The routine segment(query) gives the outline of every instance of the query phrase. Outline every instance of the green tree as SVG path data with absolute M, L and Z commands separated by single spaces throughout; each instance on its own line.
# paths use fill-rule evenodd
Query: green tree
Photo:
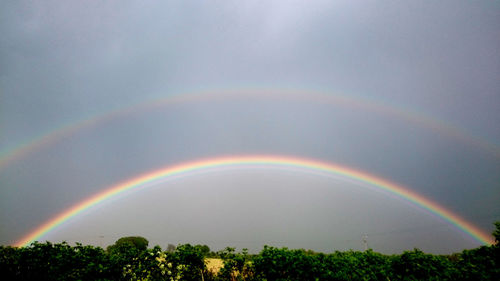
M 248 249 L 244 248 L 241 253 L 236 253 L 234 248 L 230 247 L 226 247 L 223 251 L 219 251 L 218 254 L 223 260 L 223 267 L 220 271 L 218 276 L 222 280 L 253 280 L 254 274 L 253 264 L 251 260 L 252 257 L 248 254 Z
M 269 280 L 314 280 L 318 279 L 318 265 L 316 256 L 307 253 L 303 250 L 290 250 L 287 248 L 279 248 L 264 246 L 264 248 L 259 255 L 255 257 L 253 261 L 255 270 L 256 277 L 263 279 Z
M 144 251 L 147 249 L 149 242 L 146 238 L 138 236 L 130 236 L 128 237 L 123 237 L 119 239 L 115 242 L 114 246 L 117 246 L 128 245 L 140 251 Z
M 496 246 L 500 246 L 500 221 L 495 222 L 494 224 L 496 228 L 493 232 L 492 234 L 495 239 L 495 244 Z
M 184 244 L 178 246 L 173 254 L 170 255 L 175 264 L 176 268 L 181 267 L 182 280 L 201 280 L 203 274 L 206 270 L 206 268 L 204 260 L 204 256 L 202 251 L 199 247 L 193 246 L 189 244 Z
M 135 268 L 140 268 L 140 258 L 147 250 L 148 240 L 142 237 L 134 236 L 128 237 L 123 237 L 119 239 L 112 245 L 108 246 L 107 251 L 110 261 L 112 265 L 111 268 L 115 271 L 114 274 L 120 274 L 123 272 L 123 268 L 127 266 Z
M 456 269 L 447 257 L 429 254 L 428 255 L 417 249 L 412 250 L 414 251 L 406 251 L 401 255 L 393 257 L 392 266 L 392 270 L 393 278 L 399 280 L 454 280 L 458 279 Z
M 194 246 L 199 249 L 199 251 L 204 255 L 202 256 L 206 257 L 210 254 L 210 250 L 209 246 L 205 245 L 201 245 L 197 244 L 199 245 Z
M 112 268 L 112 264 L 103 249 L 98 247 L 77 245 L 78 246 L 72 247 L 66 243 L 53 244 L 49 242 L 43 243 L 34 242 L 30 246 L 18 248 L 8 247 L 0 247 L 0 270 L 3 280 L 116 280 L 120 278 L 121 272 Z

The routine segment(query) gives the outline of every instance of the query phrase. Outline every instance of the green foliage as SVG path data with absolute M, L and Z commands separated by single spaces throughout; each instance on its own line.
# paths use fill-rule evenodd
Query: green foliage
M 255 257 L 254 261 L 255 273 L 259 278 L 269 280 L 387 280 L 389 269 L 389 257 L 371 251 L 363 252 L 337 252 L 328 255 L 302 250 L 290 250 L 286 248 L 279 249 L 265 246 L 261 253 Z
M 319 261 L 322 266 L 321 275 L 321 279 L 340 280 L 386 280 L 389 275 L 390 261 L 389 257 L 369 250 L 364 252 L 346 251 L 348 252 L 336 252 L 332 254 L 326 255 Z
M 426 254 L 416 248 L 414 251 L 405 251 L 402 255 L 393 257 L 391 265 L 392 269 L 392 273 L 395 278 L 399 280 L 456 280 L 458 276 L 456 267 L 451 262 L 448 258 L 441 256 Z
M 254 265 L 257 275 L 268 280 L 314 280 L 318 277 L 320 266 L 317 261 L 317 256 L 308 254 L 303 250 L 289 250 L 285 248 L 280 249 L 272 247 L 264 246 L 264 249 L 254 259 Z
M 202 254 L 205 258 L 206 257 L 210 254 L 210 250 L 209 246 L 205 245 L 196 245 L 195 247 L 199 249 L 199 250 Z
M 204 259 L 203 249 L 197 246 L 193 246 L 189 244 L 185 244 L 183 245 L 178 245 L 175 251 L 171 256 L 175 265 L 182 266 L 182 280 L 201 280 L 201 277 L 206 270 Z
M 250 281 L 255 280 L 389 280 L 500 280 L 500 247 L 499 243 L 500 223 L 496 223 L 496 229 L 493 233 L 497 243 L 490 246 L 483 246 L 451 255 L 433 255 L 424 253 L 417 249 L 390 256 L 377 253 L 370 250 L 363 252 L 349 251 L 326 254 L 303 250 L 295 250 L 265 246 L 258 255 L 249 255 L 245 249 L 240 253 L 236 253 L 234 248 L 229 247 L 214 254 L 223 260 L 224 266 L 217 275 L 208 272 L 203 259 L 210 255 L 214 255 L 206 245 L 180 245 L 173 251 L 162 251 L 159 246 L 147 250 L 148 241 L 141 237 L 123 237 L 105 251 L 102 248 L 78 244 L 71 246 L 64 242 L 57 244 L 36 242 L 27 247 L 0 246 L 0 270 L 3 280 L 161 280 L 203 280 L 207 281 L 236 280 Z
M 144 251 L 138 256 L 133 258 L 128 263 L 123 265 L 122 272 L 122 279 L 125 280 L 167 280 L 172 281 L 177 280 L 181 280 L 183 266 L 179 266 L 175 267 L 166 252 L 162 252 L 159 246 L 153 247 L 155 248 Z
M 49 242 L 43 243 L 36 242 L 27 247 L 22 248 L 4 247 L 0 247 L 0 269 L 6 280 L 113 280 L 112 275 L 111 264 L 104 251 L 100 248 L 78 244 L 74 247 L 69 246 L 67 243 L 53 244 Z
M 129 237 L 123 237 L 117 240 L 114 245 L 109 246 L 107 250 L 110 251 L 114 251 L 118 249 L 128 249 L 132 248 L 138 251 L 139 252 L 145 251 L 147 248 L 149 243 L 148 240 L 143 237 L 137 236 L 131 236 Z
M 460 272 L 460 277 L 456 280 L 500 280 L 500 252 L 497 246 L 486 247 L 488 246 L 483 246 L 478 248 L 470 250 L 464 250 L 458 257 L 458 261 L 456 266 Z
M 223 267 L 217 276 L 219 280 L 252 280 L 254 276 L 253 264 L 251 260 L 251 256 L 248 255 L 248 249 L 243 249 L 241 253 L 236 253 L 234 248 L 230 247 L 226 247 L 225 249 L 217 253 L 218 256 L 223 259 Z
M 499 222 L 495 222 L 494 224 L 496 228 L 493 232 L 492 234 L 495 239 L 496 244 L 494 245 L 499 246 L 500 246 L 500 220 Z

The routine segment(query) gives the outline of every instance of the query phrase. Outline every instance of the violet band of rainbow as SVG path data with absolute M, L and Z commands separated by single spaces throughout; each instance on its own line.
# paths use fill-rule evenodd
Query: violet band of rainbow
M 112 186 L 62 212 L 58 215 L 44 223 L 17 241 L 14 246 L 27 246 L 55 229 L 60 225 L 88 209 L 106 200 L 126 191 L 140 188 L 157 180 L 203 170 L 220 168 L 254 166 L 277 166 L 281 168 L 290 168 L 308 171 L 315 171 L 328 173 L 364 183 L 389 192 L 402 198 L 409 202 L 430 212 L 443 219 L 458 229 L 482 244 L 488 245 L 493 243 L 492 237 L 476 226 L 437 203 L 405 187 L 362 171 L 338 164 L 303 158 L 271 155 L 263 155 L 261 156 L 239 156 L 219 157 L 184 163 L 170 166 L 141 175 Z

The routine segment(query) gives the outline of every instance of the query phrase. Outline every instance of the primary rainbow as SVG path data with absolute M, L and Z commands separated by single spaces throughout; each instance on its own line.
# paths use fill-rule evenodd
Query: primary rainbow
M 99 193 L 71 207 L 43 224 L 19 240 L 15 245 L 20 247 L 29 245 L 33 242 L 65 222 L 86 210 L 112 197 L 127 191 L 147 186 L 167 178 L 186 174 L 191 172 L 244 167 L 276 167 L 284 169 L 298 169 L 306 171 L 321 172 L 341 176 L 358 182 L 367 184 L 396 195 L 440 217 L 482 244 L 492 244 L 493 240 L 488 234 L 464 219 L 435 202 L 423 196 L 416 193 L 405 187 L 359 170 L 333 163 L 329 163 L 310 159 L 282 156 L 264 155 L 262 156 L 236 156 L 213 158 L 170 166 L 141 175 L 110 187 Z

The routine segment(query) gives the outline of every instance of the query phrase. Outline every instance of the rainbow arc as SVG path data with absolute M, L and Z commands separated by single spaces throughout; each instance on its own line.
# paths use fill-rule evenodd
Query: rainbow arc
M 211 101 L 221 101 L 235 99 L 266 100 L 283 100 L 340 106 L 384 115 L 411 123 L 417 126 L 433 131 L 450 138 L 455 139 L 481 149 L 496 158 L 500 158 L 500 149 L 498 145 L 473 135 L 457 127 L 422 113 L 398 106 L 349 95 L 331 94 L 324 92 L 308 90 L 296 90 L 288 89 L 284 90 L 262 89 L 233 89 L 235 90 L 205 91 L 193 93 L 183 93 L 149 101 L 138 103 L 93 115 L 77 121 L 73 121 L 63 126 L 56 128 L 18 144 L 18 145 L 0 152 L 0 170 L 32 153 L 42 149 L 85 129 L 93 128 L 114 119 L 125 117 L 129 115 L 149 111 L 155 108 L 183 104 Z
M 230 168 L 241 168 L 251 169 L 256 167 L 265 168 L 264 167 L 297 170 L 307 172 L 319 172 L 341 177 L 347 180 L 356 181 L 360 183 L 367 184 L 380 190 L 386 191 L 399 197 L 414 205 L 426 210 L 450 224 L 482 244 L 492 244 L 493 240 L 489 235 L 479 228 L 436 202 L 417 193 L 408 188 L 377 176 L 342 165 L 310 159 L 294 157 L 269 155 L 235 156 L 212 158 L 165 167 L 130 179 L 107 188 L 101 192 L 84 200 L 44 223 L 17 241 L 15 246 L 27 246 L 52 231 L 65 222 L 87 210 L 111 198 L 127 191 L 141 189 L 155 184 L 163 180 L 180 176 L 188 176 L 195 172 L 224 170 Z

